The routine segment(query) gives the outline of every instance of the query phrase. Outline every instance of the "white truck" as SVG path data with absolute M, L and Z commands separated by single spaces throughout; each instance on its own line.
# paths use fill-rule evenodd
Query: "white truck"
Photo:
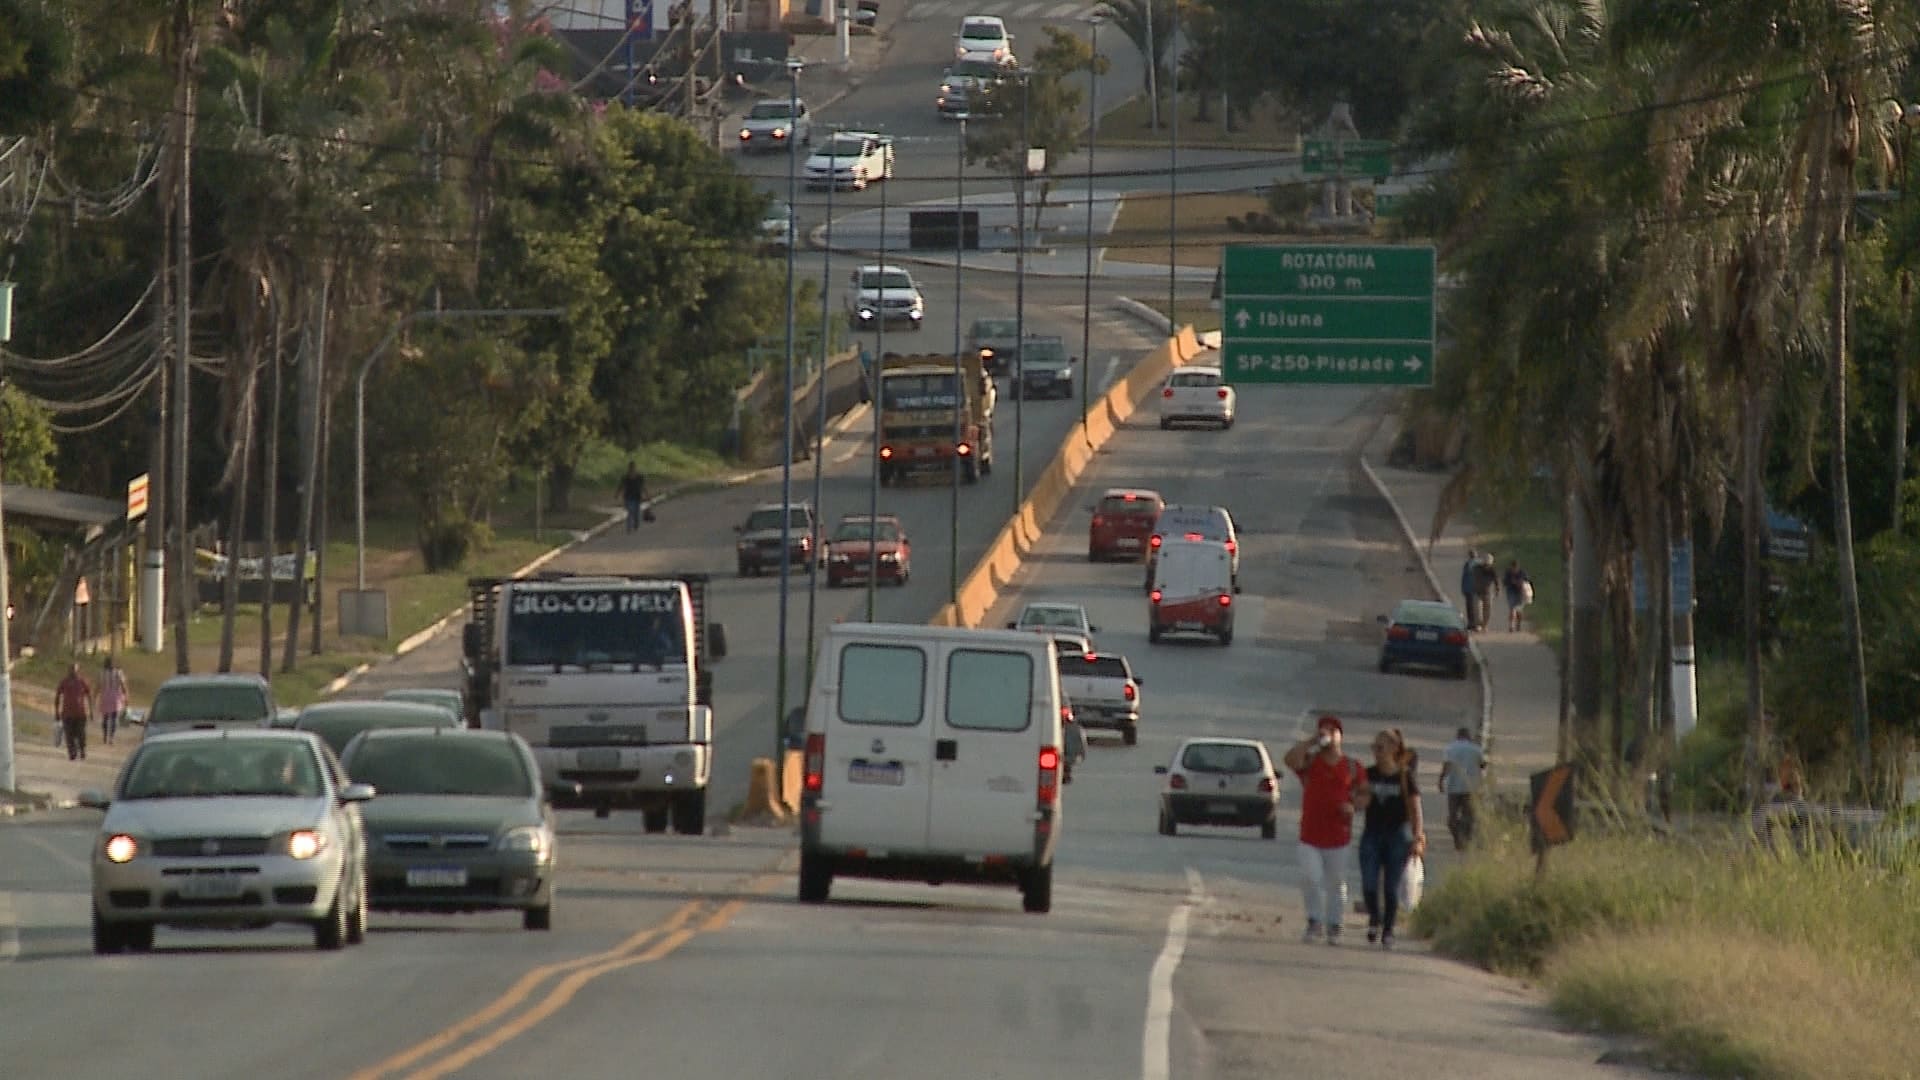
M 1141 702 L 1140 689 L 1142 682 L 1123 655 L 1089 652 L 1083 653 L 1059 653 L 1056 660 L 1062 693 L 1070 702 L 1076 720 L 1084 730 L 1105 729 L 1120 733 L 1125 745 L 1136 745 Z
M 471 609 L 462 639 L 470 726 L 515 732 L 531 745 L 548 784 L 577 794 L 556 799 L 557 805 L 591 806 L 603 818 L 617 805 L 639 806 L 647 832 L 675 831 L 695 836 L 704 832 L 708 786 L 712 771 L 712 678 L 707 664 L 725 655 L 724 629 L 707 618 L 707 575 L 638 576 L 546 574 L 524 578 L 470 578 Z

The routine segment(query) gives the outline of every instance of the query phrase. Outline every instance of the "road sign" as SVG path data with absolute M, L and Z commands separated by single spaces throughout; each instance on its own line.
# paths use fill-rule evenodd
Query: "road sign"
M 1574 778 L 1575 765 L 1564 763 L 1530 775 L 1532 846 L 1537 853 L 1547 847 L 1565 843 L 1572 839 L 1575 827 Z
M 148 510 L 149 492 L 149 474 L 143 473 L 128 482 L 126 498 L 126 517 L 129 522 L 143 517 Z
M 1231 245 L 1222 252 L 1222 354 L 1226 377 L 1234 383 L 1361 384 L 1424 386 L 1432 383 L 1435 324 L 1435 252 L 1431 246 L 1325 245 Z
M 1341 174 L 1352 177 L 1366 177 L 1383 180 L 1392 174 L 1392 143 L 1384 140 L 1350 139 L 1339 142 L 1332 138 L 1317 137 L 1302 139 L 1301 168 L 1305 175 L 1330 175 Z

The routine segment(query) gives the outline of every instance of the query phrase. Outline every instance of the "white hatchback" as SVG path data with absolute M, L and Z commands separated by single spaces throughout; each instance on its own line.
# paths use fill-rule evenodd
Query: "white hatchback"
M 955 55 L 958 60 L 983 60 L 1010 66 L 1015 63 L 1012 48 L 1013 37 L 1007 30 L 1002 17 L 990 15 L 968 15 L 963 17 L 956 38 Z
M 1174 370 L 1163 385 L 1159 400 L 1159 423 L 1162 430 L 1170 429 L 1176 423 L 1186 422 L 1218 424 L 1225 430 L 1233 426 L 1238 398 L 1234 389 L 1225 383 L 1221 369 L 1217 367 L 1192 366 Z
M 1265 745 L 1257 740 L 1221 737 L 1200 737 L 1183 740 L 1169 764 L 1155 767 L 1155 773 L 1166 778 L 1160 797 L 1159 833 L 1169 836 L 1176 835 L 1179 824 L 1259 827 L 1262 839 L 1276 839 L 1279 777 Z

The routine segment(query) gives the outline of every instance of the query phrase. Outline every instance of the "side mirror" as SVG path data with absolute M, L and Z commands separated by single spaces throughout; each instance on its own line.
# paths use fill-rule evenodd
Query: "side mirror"
M 469 622 L 462 627 L 462 651 L 467 658 L 476 659 L 482 654 L 484 645 L 480 623 Z
M 1167 775 L 1169 771 L 1168 765 L 1158 765 L 1154 767 L 1153 771 L 1155 775 Z
M 1006 625 L 1008 629 L 1017 629 L 1017 621 L 1008 621 Z
M 551 781 L 546 786 L 546 793 L 548 801 L 552 802 L 571 801 L 577 800 L 583 797 L 584 791 L 583 785 L 576 781 Z
M 1386 625 L 1390 622 L 1386 615 L 1376 616 L 1376 622 L 1382 625 Z
M 1137 686 L 1144 686 L 1144 678 L 1136 674 L 1132 676 L 1133 683 Z
M 343 803 L 356 803 L 368 801 L 374 798 L 376 794 L 375 788 L 371 785 L 363 783 L 350 783 L 341 789 L 339 800 Z
M 1090 633 L 1100 633 L 1100 626 L 1089 624 L 1088 629 Z
M 98 790 L 88 789 L 80 791 L 76 800 L 79 806 L 105 811 L 109 806 L 111 801 L 108 795 Z

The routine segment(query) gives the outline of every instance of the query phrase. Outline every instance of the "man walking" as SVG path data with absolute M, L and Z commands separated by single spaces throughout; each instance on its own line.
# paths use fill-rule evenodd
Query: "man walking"
M 1285 765 L 1300 778 L 1302 789 L 1298 852 L 1307 922 L 1301 940 L 1310 943 L 1323 934 L 1329 945 L 1338 945 L 1343 914 L 1348 902 L 1346 863 L 1358 793 L 1365 788 L 1365 773 L 1359 763 L 1342 752 L 1342 725 L 1338 716 L 1320 716 L 1314 736 L 1291 747 L 1284 756 Z
M 1463 612 L 1470 631 L 1480 629 L 1477 613 L 1477 606 L 1475 584 L 1475 573 L 1478 562 L 1478 552 L 1470 547 L 1461 570 L 1460 589 L 1463 599 Z
M 70 760 L 86 758 L 86 731 L 92 718 L 93 690 L 81 674 L 80 666 L 77 662 L 70 665 L 68 674 L 58 685 L 55 692 L 54 713 L 60 725 Z
M 1444 749 L 1439 785 L 1447 800 L 1447 821 L 1456 851 L 1464 851 L 1470 845 L 1475 826 L 1474 798 L 1482 780 L 1486 763 L 1484 753 L 1473 739 L 1470 729 L 1464 726 L 1457 729 L 1455 740 Z
M 1476 596 L 1477 612 L 1476 629 L 1484 632 L 1488 628 L 1494 603 L 1495 594 L 1499 585 L 1499 576 L 1492 553 L 1482 553 L 1473 570 L 1473 583 Z
M 626 472 L 621 479 L 618 488 L 624 504 L 626 515 L 626 532 L 631 533 L 637 531 L 640 525 L 645 497 L 645 479 L 643 474 L 638 471 L 636 462 L 630 460 Z

